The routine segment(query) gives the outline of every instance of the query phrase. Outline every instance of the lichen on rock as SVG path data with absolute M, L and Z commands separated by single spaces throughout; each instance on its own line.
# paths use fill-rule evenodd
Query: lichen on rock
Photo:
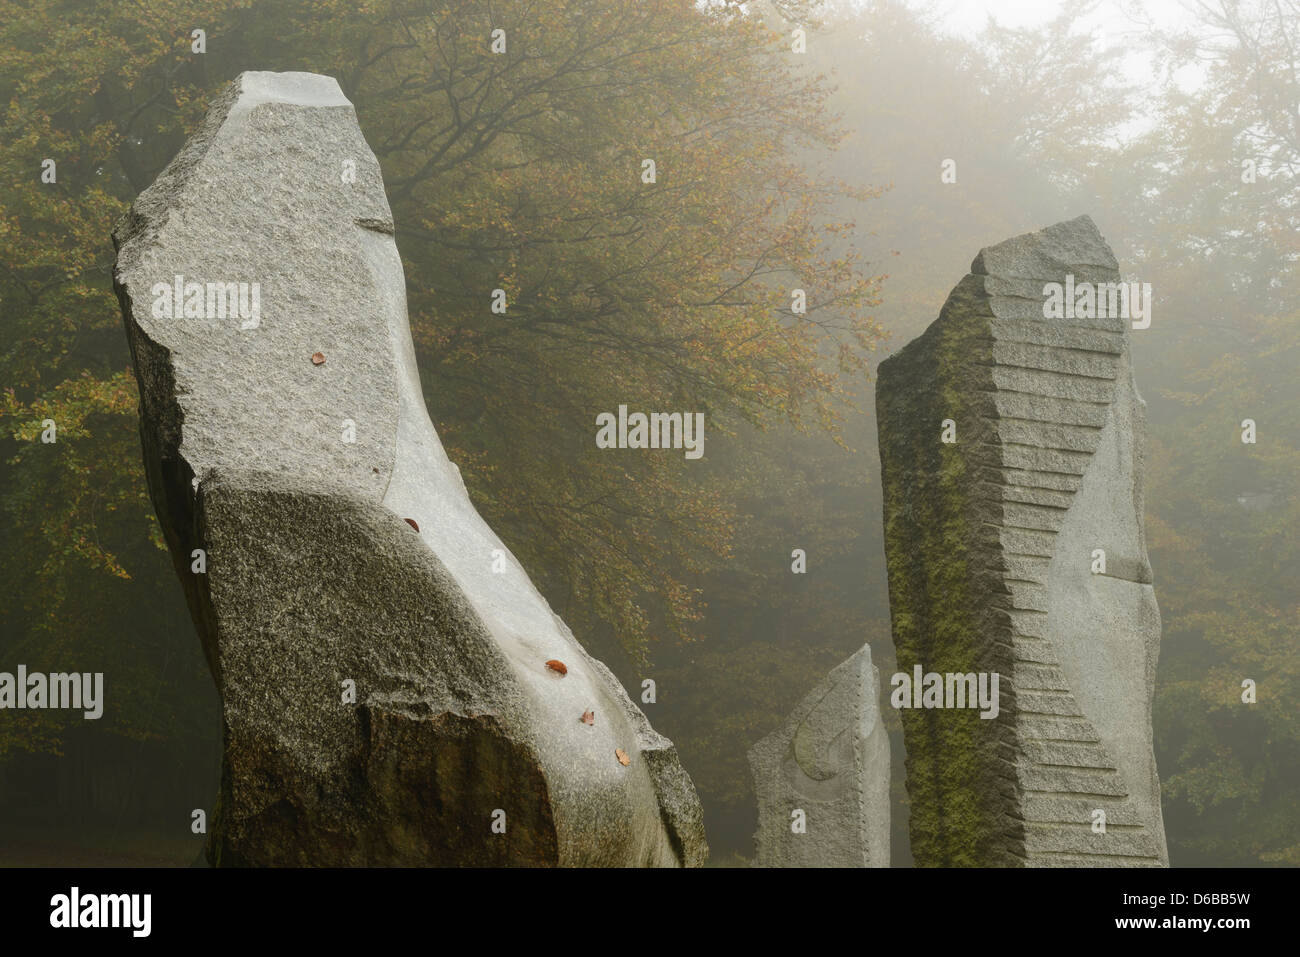
M 900 671 L 1000 674 L 1001 708 L 991 721 L 973 710 L 913 709 L 903 710 L 912 851 L 917 864 L 943 866 L 1168 865 L 1152 742 L 1151 707 L 1161 628 L 1145 546 L 1142 509 L 1144 405 L 1133 383 L 1126 319 L 1112 315 L 1045 319 L 1046 283 L 1118 283 L 1118 264 L 1090 218 L 1080 217 L 982 250 L 929 329 L 880 366 L 876 392 L 891 616 Z M 1095 574 L 1089 565 L 1098 548 L 1109 556 L 1109 574 Z M 942 422 L 955 426 L 955 442 L 942 441 Z

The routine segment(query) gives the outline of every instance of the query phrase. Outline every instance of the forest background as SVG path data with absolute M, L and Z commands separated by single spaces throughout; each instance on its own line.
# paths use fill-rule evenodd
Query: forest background
M 1300 353 L 1300 8 L 1294 0 L 1190 1 L 1176 28 L 1136 19 L 1122 42 L 1087 29 L 1096 3 L 1068 3 L 1045 25 L 956 36 L 920 4 L 625 0 L 148 0 L 0 0 L 0 670 L 105 671 L 110 707 L 97 723 L 64 712 L 6 711 L 0 721 L 0 863 L 189 863 L 199 851 L 190 812 L 213 802 L 220 762 L 220 708 L 152 510 L 141 464 L 134 381 L 112 282 L 111 227 L 193 132 L 211 96 L 243 70 L 307 70 L 336 76 L 383 168 L 407 279 L 411 322 L 430 413 L 477 506 L 581 640 L 639 698 L 643 678 L 657 682 L 649 719 L 676 743 L 701 795 L 714 864 L 743 864 L 751 855 L 757 813 L 745 755 L 829 669 L 868 641 L 883 676 L 893 673 L 871 387 L 876 363 L 923 331 L 981 247 L 1087 212 L 1112 244 L 1125 275 L 1154 286 L 1154 324 L 1132 336 L 1137 382 L 1150 407 L 1147 532 L 1164 626 L 1153 725 L 1173 865 L 1300 865 L 1299 595 Z M 623 403 L 634 409 L 706 412 L 705 457 L 596 450 L 594 417 Z M 885 709 L 894 748 L 894 866 L 909 864 L 900 726 Z M 1139 81 L 1125 65 L 1136 52 L 1152 67 Z M 507 316 L 490 311 L 493 288 L 508 292 Z M 1258 422 L 1258 443 L 1240 441 L 1245 418 Z M 793 549 L 807 552 L 807 574 L 791 573 Z M 1258 703 L 1241 702 L 1245 678 L 1258 683 Z M 657 182 L 641 182 L 642 159 L 655 159 Z M 792 289 L 807 291 L 807 313 L 792 309 Z M 506 53 L 489 49 L 496 28 L 505 29 Z M 57 423 L 57 442 L 41 442 L 44 420 Z

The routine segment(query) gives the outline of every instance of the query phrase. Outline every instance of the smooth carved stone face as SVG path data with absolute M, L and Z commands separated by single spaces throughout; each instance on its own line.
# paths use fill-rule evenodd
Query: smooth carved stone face
M 759 802 L 759 826 L 756 838 L 760 866 L 789 867 L 887 867 L 889 863 L 889 742 L 879 717 L 879 674 L 871 661 L 870 646 L 866 646 L 836 668 L 800 702 L 781 728 L 754 746 L 748 754 Z
M 1152 745 L 1151 708 L 1162 625 L 1147 560 L 1142 519 L 1143 438 L 1145 431 L 1143 408 L 1129 377 L 1117 383 L 1118 394 L 1097 449 L 1062 526 L 1048 575 L 1047 618 L 1064 682 L 1073 692 L 1079 714 L 1087 717 L 1097 740 L 1095 748 L 1077 752 L 1079 764 L 1098 768 L 1079 780 L 1100 793 L 1094 799 L 1054 797 L 1050 811 L 1039 816 L 1055 821 L 1063 809 L 1071 820 L 1105 811 L 1108 828 L 1105 836 L 1048 823 L 1030 832 L 1032 849 L 1040 851 L 1039 857 L 1089 855 L 1124 864 L 1168 861 Z M 1106 572 L 1092 573 L 1093 554 L 1098 547 L 1106 552 Z
M 151 403 L 173 407 L 184 423 L 184 435 L 166 435 L 168 446 L 184 446 L 183 456 L 197 474 L 226 466 L 329 479 L 372 501 L 381 501 L 393 469 L 399 413 L 398 351 L 392 337 L 403 288 L 392 288 L 395 249 L 392 222 L 378 164 L 356 125 L 353 109 L 332 79 L 306 74 L 249 73 L 216 98 L 204 126 L 155 183 L 139 197 L 118 234 L 118 282 L 128 297 L 135 340 L 147 340 L 176 386 L 150 383 L 145 413 L 166 414 Z M 173 286 L 179 274 L 187 284 L 257 283 L 261 312 L 253 329 L 238 318 L 192 318 L 155 315 L 155 285 Z M 340 442 L 345 417 L 356 423 L 354 443 Z M 341 182 L 344 159 L 355 164 L 356 183 Z M 314 368 L 310 357 L 320 351 L 327 360 Z
M 1161 627 L 1142 530 L 1145 407 L 1132 381 L 1128 318 L 1108 315 L 1048 319 L 1046 284 L 1118 283 L 1118 264 L 1091 220 L 1083 217 L 982 250 L 927 332 L 880 366 L 877 394 L 891 614 L 900 670 L 1001 674 L 1002 708 L 994 721 L 945 709 L 904 712 L 913 855 L 920 865 L 1144 866 L 1168 864 L 1151 732 L 1151 706 Z M 940 441 L 942 421 L 955 423 L 955 442 Z M 1104 551 L 1105 571 L 1093 565 Z
M 244 73 L 214 101 L 204 125 L 118 226 L 116 282 L 141 390 L 141 431 L 150 488 L 224 705 L 225 753 L 220 814 L 211 853 L 220 862 L 261 864 L 522 863 L 641 865 L 700 864 L 706 855 L 698 799 L 670 741 L 657 734 L 606 668 L 588 655 L 474 508 L 427 415 L 407 319 L 404 278 L 378 163 L 358 128 L 354 111 L 332 78 L 304 73 Z M 194 548 L 207 552 L 207 574 L 189 571 Z M 249 307 L 230 316 L 217 292 Z M 355 702 L 340 694 L 344 680 L 355 687 Z M 504 811 L 505 832 L 491 828 Z

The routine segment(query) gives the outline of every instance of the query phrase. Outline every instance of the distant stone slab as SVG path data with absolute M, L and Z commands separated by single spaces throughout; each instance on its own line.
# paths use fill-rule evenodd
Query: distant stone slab
M 426 413 L 408 325 L 404 278 L 378 162 L 359 131 L 354 110 L 333 79 L 310 73 L 244 73 L 214 100 L 204 124 L 116 228 L 116 282 L 140 388 L 142 439 L 150 489 L 223 703 L 224 766 L 209 858 L 221 865 L 700 865 L 707 855 L 698 799 L 670 741 L 655 732 L 606 667 L 588 655 L 476 512 Z
M 983 249 L 926 332 L 880 366 L 876 395 L 891 613 L 900 672 L 999 673 L 1002 703 L 996 719 L 982 719 L 976 710 L 903 709 L 912 850 L 918 866 L 1168 866 L 1152 738 L 1151 709 L 1161 629 L 1143 530 L 1145 407 L 1135 388 L 1130 361 L 1130 320 L 1112 315 L 1045 319 L 1046 284 L 1117 283 L 1119 265 L 1091 219 L 1081 217 Z
M 890 748 L 879 710 L 879 674 L 872 662 L 870 646 L 866 645 L 838 666 L 803 699 L 780 728 L 754 746 L 748 753 L 759 806 L 759 823 L 756 838 L 759 867 L 888 867 L 890 826 Z

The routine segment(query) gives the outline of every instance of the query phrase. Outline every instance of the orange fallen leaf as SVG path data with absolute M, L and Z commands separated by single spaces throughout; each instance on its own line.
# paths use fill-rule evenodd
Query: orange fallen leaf
M 581 717 L 580 720 L 587 725 L 594 725 L 594 712 L 591 710 L 586 710 Z
M 546 662 L 546 667 L 562 675 L 567 675 L 567 668 L 563 662 L 555 659 L 551 659 Z
M 409 518 L 405 518 L 404 521 L 408 524 L 414 529 L 418 532 L 419 531 L 419 527 L 415 520 Z
M 618 760 L 621 765 L 626 766 L 630 765 L 630 759 L 623 749 L 615 749 L 615 753 Z
M 311 360 L 313 364 L 318 366 L 322 364 L 327 360 L 324 354 L 320 352 L 317 352 L 312 355 Z

